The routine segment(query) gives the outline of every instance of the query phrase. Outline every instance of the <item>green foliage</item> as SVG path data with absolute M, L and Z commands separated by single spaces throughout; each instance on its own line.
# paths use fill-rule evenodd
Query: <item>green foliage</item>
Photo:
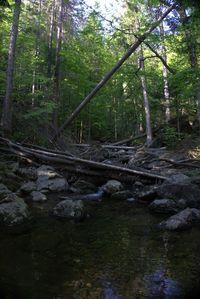
M 183 134 L 178 133 L 176 128 L 168 126 L 165 126 L 161 131 L 161 137 L 164 144 L 171 147 L 172 146 L 176 145 L 178 141 L 179 141 L 183 138 Z
M 84 13 L 84 6 L 78 5 L 78 1 L 70 1 L 69 5 L 65 2 L 62 45 L 59 57 L 60 61 L 60 78 L 55 78 L 56 52 L 56 40 L 58 20 L 58 8 L 52 0 L 28 1 L 23 3 L 21 14 L 15 59 L 15 70 L 13 100 L 13 119 L 14 137 L 18 139 L 27 138 L 41 141 L 43 132 L 41 129 L 52 123 L 52 116 L 56 110 L 58 117 L 58 125 L 62 123 L 93 88 L 121 57 L 127 49 L 136 39 L 136 15 L 140 23 L 141 33 L 153 22 L 158 18 L 157 12 L 160 4 L 158 0 L 145 1 L 130 0 L 125 3 L 123 16 L 112 27 L 109 33 L 102 19 L 96 11 L 92 11 L 80 20 Z M 122 139 L 145 130 L 145 123 L 143 97 L 140 77 L 141 73 L 138 69 L 139 51 L 136 51 L 125 63 L 95 98 L 82 112 L 70 127 L 72 134 L 78 139 L 81 134 L 84 141 L 92 139 L 109 140 Z M 179 22 L 172 34 L 171 28 L 165 22 L 165 36 L 162 36 L 159 29 L 155 30 L 148 38 L 147 42 L 161 55 L 163 55 L 163 45 L 165 45 L 168 65 L 175 70 L 175 74 L 167 73 L 170 95 L 170 109 L 172 117 L 177 117 L 182 114 L 194 117 L 196 110 L 195 96 L 199 90 L 199 82 L 200 72 L 199 67 L 191 68 L 188 57 L 188 43 L 185 30 L 190 31 L 190 42 L 196 44 L 197 58 L 200 59 L 199 42 L 199 12 L 195 5 L 187 2 L 190 15 L 185 29 Z M 143 44 L 145 68 L 143 74 L 146 78 L 151 111 L 152 126 L 157 127 L 164 124 L 165 108 L 163 73 L 163 64 L 147 46 Z M 0 100 L 3 101 L 6 87 L 6 72 L 10 30 L 12 22 L 12 8 L 0 7 Z M 179 136 L 174 128 L 166 126 L 162 132 L 165 144 L 174 144 Z M 57 104 L 55 100 L 55 80 L 59 80 L 59 98 Z M 163 10 L 163 6 L 159 9 Z

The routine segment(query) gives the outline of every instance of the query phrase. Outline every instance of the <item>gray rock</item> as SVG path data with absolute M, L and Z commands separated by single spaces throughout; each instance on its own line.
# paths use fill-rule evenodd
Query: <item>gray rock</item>
M 54 208 L 53 211 L 53 215 L 58 217 L 76 219 L 82 219 L 85 215 L 85 209 L 82 200 L 74 200 L 68 199 L 58 203 Z
M 110 194 L 112 194 L 122 190 L 123 189 L 123 185 L 121 184 L 122 183 L 116 180 L 110 180 L 102 187 L 105 193 Z
M 91 193 L 95 192 L 97 188 L 96 187 L 95 185 L 87 181 L 83 180 L 78 180 L 72 185 L 71 189 L 73 192 L 83 194 Z
M 186 175 L 182 173 L 178 173 L 170 175 L 170 178 L 169 176 L 168 181 L 174 184 L 175 183 L 188 183 L 190 182 L 190 178 Z
M 112 194 L 111 195 L 111 199 L 116 200 L 125 200 L 132 197 L 132 193 L 130 191 L 126 190 L 122 191 L 119 191 Z
M 22 199 L 13 194 L 9 194 L 7 198 L 5 198 L 4 202 L 0 204 L 0 222 L 7 225 L 13 225 L 22 223 L 24 220 L 28 219 L 29 215 L 28 207 Z
M 158 196 L 164 198 L 168 198 L 176 200 L 180 200 L 181 199 L 185 200 L 186 205 L 187 207 L 196 208 L 200 207 L 200 189 L 197 185 L 193 184 L 177 184 L 168 183 L 161 185 L 157 190 Z
M 49 180 L 49 190 L 57 192 L 60 192 L 68 190 L 68 183 L 66 179 L 64 178 L 57 178 Z
M 42 202 L 47 200 L 47 199 L 46 195 L 38 191 L 33 191 L 32 193 L 31 191 L 32 200 L 35 202 Z
M 179 211 L 180 210 L 180 206 L 177 203 L 177 202 L 171 199 L 155 199 L 149 206 L 150 210 L 151 210 L 158 213 L 174 213 Z
M 38 192 L 39 191 L 47 191 L 45 192 L 52 191 L 59 192 L 68 190 L 68 184 L 65 178 L 57 178 L 49 179 L 47 175 L 46 177 L 45 175 L 43 176 L 39 176 L 36 183 Z
M 28 181 L 30 182 L 25 183 L 21 186 L 20 190 L 25 193 L 31 193 L 31 192 L 36 190 L 37 186 L 36 188 L 36 183 L 34 182 Z
M 44 176 L 50 179 L 51 178 L 56 178 L 61 177 L 55 170 L 53 167 L 47 165 L 43 165 L 37 169 L 37 175 L 38 177 L 43 176 Z
M 50 185 L 49 181 L 50 181 L 48 177 L 49 176 L 39 176 L 36 182 L 37 189 L 38 191 L 43 190 L 48 190 L 49 188 L 49 183 Z
M 0 201 L 6 197 L 7 195 L 12 193 L 4 184 L 0 183 Z
M 194 225 L 198 223 L 200 223 L 200 210 L 193 208 L 187 208 L 175 215 L 171 216 L 168 220 L 161 222 L 159 226 L 163 229 L 169 230 L 172 231 L 179 230 L 183 230 L 189 228 Z

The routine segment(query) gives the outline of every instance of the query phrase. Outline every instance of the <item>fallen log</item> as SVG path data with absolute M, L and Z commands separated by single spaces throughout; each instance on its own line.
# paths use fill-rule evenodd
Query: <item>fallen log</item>
M 136 136 L 132 136 L 126 139 L 110 144 L 113 146 L 117 146 L 122 145 L 135 140 L 142 138 L 146 136 L 146 133 L 144 133 Z
M 102 145 L 97 145 L 101 148 L 110 149 L 114 149 L 115 151 L 115 149 L 119 150 L 123 149 L 121 150 L 133 150 L 137 149 L 137 147 L 127 146 L 120 146 L 112 144 L 104 145 L 104 144 Z M 84 147 L 83 148 L 87 147 L 91 147 L 94 145 L 92 144 L 72 144 L 68 146 L 80 147 Z
M 64 153 L 60 154 L 55 153 L 55 151 L 51 153 L 50 150 L 45 151 L 45 150 L 36 149 L 32 149 L 29 147 L 22 146 L 21 144 L 13 142 L 7 139 L 0 138 L 0 144 L 7 145 L 9 150 L 12 151 L 20 157 L 24 157 L 33 159 L 34 158 L 47 162 L 62 164 L 62 166 L 67 165 L 79 165 L 82 169 L 82 165 L 88 167 L 93 170 L 106 170 L 122 173 L 128 175 L 134 175 L 152 179 L 167 180 L 167 177 L 154 173 L 142 170 L 131 169 L 124 167 L 94 161 L 90 160 L 83 159 L 76 157 L 69 156 Z

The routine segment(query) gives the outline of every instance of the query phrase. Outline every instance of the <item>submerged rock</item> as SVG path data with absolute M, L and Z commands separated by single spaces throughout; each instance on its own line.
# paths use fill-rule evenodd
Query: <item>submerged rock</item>
M 120 191 L 116 192 L 111 195 L 111 199 L 116 200 L 125 200 L 129 198 L 132 198 L 132 193 L 130 191 L 126 190 L 122 191 Z
M 193 208 L 187 208 L 177 214 L 172 216 L 167 220 L 166 221 L 162 221 L 159 226 L 164 229 L 172 231 L 179 230 L 183 230 L 189 228 L 194 225 L 198 223 L 200 223 L 200 210 Z
M 127 198 L 126 201 L 130 203 L 137 203 L 137 199 L 132 197 L 131 198 Z
M 147 275 L 145 276 L 145 280 L 147 287 L 149 291 L 148 298 L 152 298 L 153 299 L 157 298 L 170 299 L 180 299 L 181 294 L 181 290 L 179 285 L 177 281 L 171 279 L 166 275 L 166 271 L 160 270 L 158 270 L 151 274 L 152 275 Z
M 156 199 L 149 205 L 149 209 L 155 212 L 160 213 L 174 213 L 179 211 L 180 209 L 180 208 L 176 201 L 175 201 L 171 199 Z
M 28 208 L 24 201 L 20 198 L 16 196 L 17 195 L 11 193 L 6 197 L 4 199 L 3 203 L 0 204 L 0 222 L 7 225 L 13 225 L 22 223 L 25 220 L 29 217 L 29 213 Z
M 53 211 L 53 215 L 58 217 L 65 218 L 69 218 L 78 220 L 84 218 L 85 214 L 85 208 L 82 200 L 75 200 L 67 199 L 60 202 L 54 207 Z
M 110 180 L 102 187 L 105 193 L 110 194 L 112 194 L 122 190 L 123 189 L 123 185 L 121 184 L 122 183 L 116 180 Z
M 154 200 L 157 196 L 157 187 L 151 187 L 150 189 L 146 190 L 143 191 L 139 193 L 138 198 L 139 200 L 146 201 L 150 201 Z
M 34 202 L 42 202 L 47 200 L 47 199 L 46 195 L 38 191 L 34 191 L 31 193 L 32 199 Z
M 78 180 L 72 185 L 71 189 L 72 191 L 78 193 L 82 194 L 91 193 L 95 192 L 97 188 L 96 187 L 95 185 L 90 182 L 83 180 Z

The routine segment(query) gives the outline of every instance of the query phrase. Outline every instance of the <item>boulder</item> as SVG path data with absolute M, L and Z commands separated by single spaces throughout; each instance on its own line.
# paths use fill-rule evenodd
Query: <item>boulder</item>
M 50 179 L 49 182 L 49 190 L 52 191 L 56 192 L 60 192 L 68 190 L 68 183 L 66 179 L 64 178 L 56 178 L 54 179 Z
M 25 193 L 31 193 L 31 192 L 36 190 L 37 186 L 36 188 L 36 183 L 31 181 L 30 181 L 26 183 L 25 183 L 21 186 L 20 190 Z
M 38 191 L 33 191 L 32 193 L 31 191 L 32 200 L 35 202 L 42 202 L 47 200 L 47 199 L 46 195 Z
M 162 185 L 157 189 L 158 196 L 164 198 L 168 198 L 176 200 L 180 200 L 181 199 L 185 200 L 186 205 L 187 207 L 196 208 L 200 207 L 200 189 L 197 185 L 188 183 L 186 184 L 168 183 L 166 183 Z
M 182 173 L 177 173 L 170 175 L 170 177 L 168 179 L 168 181 L 174 184 L 177 183 L 183 183 L 181 184 L 185 183 L 189 183 L 190 182 L 190 178 L 186 175 Z
M 22 223 L 24 220 L 28 219 L 29 215 L 28 207 L 27 206 L 23 200 L 15 195 L 15 194 L 12 193 L 5 197 L 3 203 L 0 204 L 0 222 L 3 224 L 9 225 L 9 226 Z
M 6 197 L 7 195 L 12 193 L 4 184 L 0 183 L 0 201 Z
M 158 213 L 175 213 L 179 211 L 180 209 L 180 208 L 176 201 L 175 201 L 171 199 L 155 199 L 149 206 L 150 210 L 151 210 Z
M 123 185 L 121 184 L 122 183 L 116 180 L 110 180 L 102 187 L 104 192 L 111 195 L 112 194 L 122 190 L 123 189 Z
M 179 230 L 183 230 L 189 228 L 194 225 L 198 223 L 200 223 L 200 210 L 193 208 L 187 208 L 182 211 L 172 216 L 167 220 L 166 221 L 162 221 L 159 226 L 163 229 L 169 230 L 172 231 Z
M 95 185 L 90 182 L 83 180 L 78 180 L 72 185 L 71 189 L 73 192 L 83 194 L 91 193 L 95 192 L 97 188 L 96 187 Z
M 129 198 L 133 198 L 131 197 L 133 196 L 131 192 L 127 190 L 123 190 L 125 191 L 119 191 L 112 194 L 111 195 L 111 199 L 116 200 L 125 200 Z
M 41 176 L 39 176 L 36 183 L 38 192 L 39 191 L 46 192 L 50 191 L 59 192 L 68 190 L 68 184 L 65 178 L 54 178 L 49 179 L 49 177 L 45 175 Z
M 84 205 L 82 200 L 77 200 L 67 199 L 60 202 L 54 207 L 53 211 L 53 215 L 58 217 L 65 218 L 74 219 L 78 220 L 83 218 L 85 215 L 85 210 Z

